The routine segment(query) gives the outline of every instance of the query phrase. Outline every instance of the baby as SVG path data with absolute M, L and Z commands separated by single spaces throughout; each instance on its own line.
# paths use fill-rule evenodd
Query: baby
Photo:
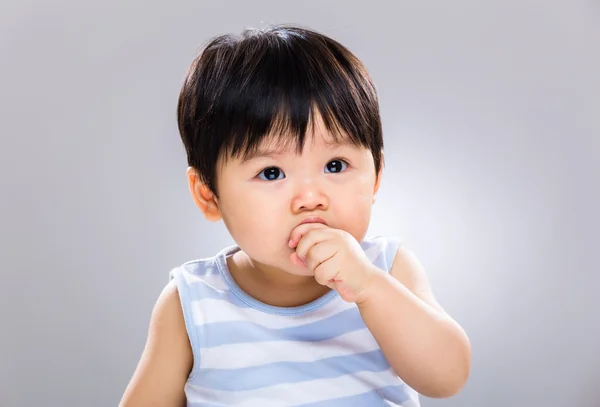
M 190 66 L 178 100 L 178 124 L 188 161 L 187 178 L 193 200 L 208 221 L 223 221 L 236 244 L 223 249 L 213 257 L 190 261 L 171 271 L 171 280 L 158 298 L 151 320 L 147 342 L 138 366 L 120 402 L 122 407 L 229 406 L 264 407 L 419 406 L 419 395 L 448 398 L 461 390 L 470 371 L 470 343 L 463 329 L 437 304 L 421 263 L 396 237 L 366 236 L 384 165 L 382 129 L 376 90 L 363 64 L 345 46 L 313 30 L 290 26 L 272 26 L 262 30 L 245 30 L 241 36 L 226 35 L 213 38 Z

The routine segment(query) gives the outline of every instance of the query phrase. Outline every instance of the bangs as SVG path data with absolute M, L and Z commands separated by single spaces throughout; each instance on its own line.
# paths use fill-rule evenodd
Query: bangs
M 259 116 L 252 112 L 243 112 L 241 124 L 231 129 L 231 137 L 227 138 L 223 146 L 223 154 L 227 157 L 236 158 L 245 161 L 253 157 L 261 147 L 268 145 L 284 150 L 293 150 L 299 155 L 302 150 L 309 134 L 316 136 L 316 129 L 317 119 L 321 119 L 327 131 L 327 138 L 338 144 L 346 141 L 355 146 L 361 146 L 365 144 L 359 137 L 350 137 L 354 133 L 343 126 L 338 119 L 332 109 L 320 109 L 314 100 L 308 98 L 304 101 L 295 100 L 291 106 L 281 103 L 272 105 Z

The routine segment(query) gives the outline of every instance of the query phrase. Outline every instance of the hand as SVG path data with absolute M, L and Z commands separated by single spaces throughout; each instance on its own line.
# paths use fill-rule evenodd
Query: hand
M 292 231 L 289 242 L 289 247 L 297 249 L 290 256 L 291 261 L 298 266 L 307 268 L 307 271 L 313 275 L 318 283 L 336 290 L 345 301 L 359 303 L 364 300 L 366 289 L 371 282 L 373 276 L 381 271 L 369 261 L 360 245 L 353 236 L 343 230 L 335 229 L 319 223 L 306 223 L 298 226 Z

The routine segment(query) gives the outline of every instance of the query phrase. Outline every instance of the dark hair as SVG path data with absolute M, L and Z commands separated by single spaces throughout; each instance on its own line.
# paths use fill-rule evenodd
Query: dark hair
M 295 142 L 298 152 L 302 152 L 307 128 L 317 108 L 327 129 L 336 140 L 345 132 L 353 144 L 371 149 L 377 173 L 382 164 L 383 136 L 376 89 L 363 63 L 346 48 L 333 39 L 309 29 L 285 25 L 279 25 L 261 29 L 247 29 L 240 35 L 223 35 L 212 38 L 190 66 L 180 93 L 177 107 L 178 127 L 187 155 L 188 165 L 196 169 L 202 181 L 217 195 L 216 180 L 216 164 L 220 157 L 249 157 L 267 136 L 275 136 L 283 143 Z

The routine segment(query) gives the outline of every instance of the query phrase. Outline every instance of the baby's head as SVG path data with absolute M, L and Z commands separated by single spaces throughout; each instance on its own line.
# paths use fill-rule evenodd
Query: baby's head
M 222 219 L 237 244 L 255 261 L 288 269 L 290 249 L 287 244 L 291 231 L 301 222 L 310 217 L 320 217 L 328 226 L 346 231 L 361 242 L 367 231 L 375 194 L 379 186 L 383 164 L 383 145 L 381 121 L 375 88 L 363 64 L 348 50 L 336 41 L 313 31 L 296 27 L 276 26 L 261 30 L 247 30 L 240 36 L 226 35 L 213 38 L 193 62 L 181 90 L 178 105 L 178 123 L 188 160 L 188 180 L 193 198 L 208 220 L 216 221 Z

